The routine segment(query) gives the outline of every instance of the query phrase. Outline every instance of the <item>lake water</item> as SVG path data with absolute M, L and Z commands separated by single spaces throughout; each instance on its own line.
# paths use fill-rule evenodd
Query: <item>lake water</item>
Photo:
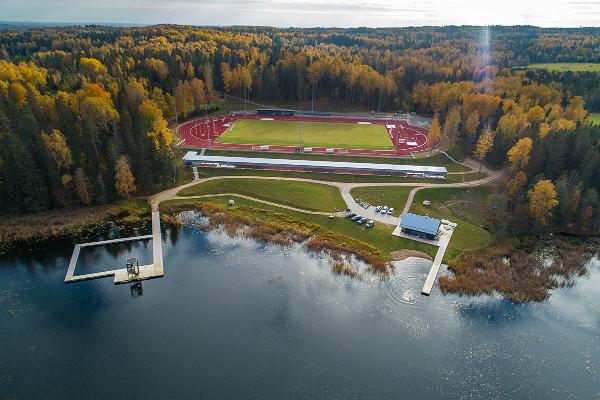
M 0 258 L 0 399 L 183 399 L 600 399 L 600 262 L 592 259 L 589 276 L 578 279 L 576 286 L 558 291 L 544 304 L 514 305 L 498 298 L 465 298 L 441 295 L 436 287 L 429 298 L 419 294 L 431 262 L 411 258 L 401 264 L 396 277 L 386 281 L 359 280 L 333 274 L 327 262 L 298 248 L 287 249 L 191 228 L 170 229 L 164 234 L 165 278 L 143 282 L 143 296 L 132 297 L 129 286 L 116 286 L 108 279 L 64 285 L 63 281 L 73 244 L 58 242 L 40 251 Z M 148 256 L 147 242 L 95 251 L 85 256 L 76 271 L 112 269 L 129 255 Z

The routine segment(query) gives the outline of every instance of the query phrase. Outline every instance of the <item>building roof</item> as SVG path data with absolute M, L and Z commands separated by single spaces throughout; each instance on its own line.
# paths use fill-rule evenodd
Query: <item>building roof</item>
M 183 162 L 195 163 L 228 164 L 255 166 L 288 167 L 339 170 L 357 170 L 404 173 L 413 173 L 434 174 L 439 175 L 448 173 L 445 167 L 407 165 L 368 163 L 341 162 L 310 160 L 290 159 L 279 159 L 251 157 L 203 156 L 194 151 L 189 151 L 183 158 Z
M 426 216 L 419 215 L 406 212 L 402 216 L 400 224 L 400 228 L 405 228 L 424 233 L 433 235 L 437 235 L 441 221 L 437 219 Z

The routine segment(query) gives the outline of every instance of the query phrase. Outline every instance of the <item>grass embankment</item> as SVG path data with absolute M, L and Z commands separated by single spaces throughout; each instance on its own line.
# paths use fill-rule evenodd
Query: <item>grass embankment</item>
M 335 262 L 332 269 L 336 272 L 354 276 L 358 273 L 357 269 L 348 264 L 344 255 L 352 255 L 370 266 L 372 272 L 386 275 L 390 272 L 387 258 L 379 249 L 365 242 L 348 237 L 324 228 L 320 225 L 306 220 L 296 218 L 286 213 L 279 213 L 272 211 L 241 204 L 229 207 L 209 202 L 195 202 L 169 201 L 162 206 L 163 213 L 174 214 L 184 210 L 195 209 L 201 212 L 209 218 L 209 228 L 224 227 L 227 233 L 233 236 L 242 235 L 261 241 L 283 245 L 289 245 L 293 243 L 304 243 L 309 251 L 324 252 L 329 254 Z
M 590 113 L 589 115 L 589 119 L 592 124 L 595 125 L 600 125 L 600 113 Z
M 323 229 L 365 243 L 378 249 L 385 259 L 389 259 L 391 252 L 403 249 L 411 249 L 421 251 L 431 256 L 435 255 L 437 247 L 405 239 L 392 236 L 393 226 L 378 223 L 370 230 L 356 224 L 345 218 L 329 218 L 325 216 L 309 214 L 285 209 L 234 196 L 230 196 L 235 200 L 235 206 L 227 208 L 233 210 L 244 208 L 244 212 L 249 213 L 261 218 L 265 215 L 261 212 L 251 210 L 260 210 L 278 215 L 283 214 L 291 218 L 305 222 L 318 225 Z M 161 210 L 168 210 L 174 206 L 184 209 L 206 202 L 222 205 L 225 205 L 229 197 L 215 197 L 213 198 L 172 200 L 161 204 Z
M 358 198 L 371 204 L 374 206 L 381 205 L 385 205 L 389 207 L 393 207 L 395 210 L 395 215 L 399 215 L 404 208 L 410 191 L 414 188 L 410 187 L 357 187 L 350 191 L 351 195 L 356 199 Z
M 141 197 L 106 205 L 55 210 L 23 216 L 15 216 L 2 218 L 0 222 L 0 254 L 19 244 L 32 244 L 41 242 L 46 240 L 79 236 L 84 237 L 100 230 L 111 222 L 116 224 L 119 229 L 124 229 L 132 225 L 138 225 L 149 216 L 149 207 L 147 201 Z
M 408 178 L 389 176 L 378 176 L 364 175 L 323 173 L 292 171 L 263 170 L 259 170 L 232 168 L 207 168 L 203 167 L 198 169 L 201 177 L 224 176 L 256 176 L 287 177 L 300 178 L 333 182 L 366 183 L 453 183 L 470 181 L 485 178 L 485 174 L 475 172 L 471 173 L 454 175 L 448 175 L 446 179 L 433 179 Z
M 506 241 L 492 245 L 485 249 L 474 250 L 464 253 L 456 260 L 450 262 L 449 267 L 454 272 L 453 276 L 439 277 L 440 289 L 445 293 L 454 293 L 473 296 L 499 294 L 516 303 L 547 300 L 551 289 L 573 285 L 575 277 L 584 275 L 587 269 L 586 265 L 591 255 L 597 252 L 598 242 L 582 242 L 578 239 L 554 237 L 543 240 L 536 238 Z
M 343 155 L 336 155 L 305 153 L 260 152 L 254 151 L 219 150 L 206 150 L 204 155 L 239 157 L 269 158 L 284 159 L 297 159 L 323 161 L 344 162 L 371 163 L 384 164 L 434 166 L 446 167 L 449 172 L 466 172 L 470 171 L 470 167 L 455 163 L 442 154 L 434 153 L 430 158 L 428 153 L 419 156 L 416 159 L 399 157 L 365 156 Z
M 453 234 L 445 255 L 444 260 L 454 260 L 464 250 L 480 248 L 490 243 L 492 239 L 491 235 L 484 227 L 486 220 L 486 201 L 490 192 L 488 188 L 482 187 L 464 189 L 442 188 L 423 189 L 417 192 L 410 210 L 411 212 L 451 221 L 458 224 Z M 431 204 L 428 208 L 422 204 L 424 200 L 429 200 Z
M 221 180 L 207 181 L 185 189 L 179 192 L 178 196 L 189 196 L 213 194 L 235 193 L 302 209 L 317 211 L 333 212 L 346 209 L 346 205 L 337 187 L 324 184 L 278 180 L 244 179 L 223 179 Z
M 302 143 L 304 147 L 326 147 L 383 150 L 392 150 L 394 147 L 384 126 L 377 124 L 341 123 L 331 122 L 309 122 L 253 119 L 239 119 L 216 139 L 217 143 L 264 145 L 297 146 L 300 142 L 300 132 L 302 128 Z
M 576 63 L 565 62 L 561 63 L 538 63 L 530 64 L 525 68 L 534 69 L 541 69 L 546 70 L 552 72 L 566 72 L 570 71 L 575 72 L 600 72 L 600 63 Z

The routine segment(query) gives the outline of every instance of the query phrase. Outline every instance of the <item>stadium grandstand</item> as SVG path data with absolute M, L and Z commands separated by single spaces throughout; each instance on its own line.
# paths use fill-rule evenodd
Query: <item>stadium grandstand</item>
M 276 159 L 270 158 L 248 157 L 206 156 L 194 151 L 190 151 L 182 158 L 185 165 L 213 168 L 227 168 L 260 169 L 332 173 L 347 174 L 380 175 L 384 175 L 445 178 L 447 171 L 445 167 L 425 166 L 393 164 L 365 163 L 292 159 Z
M 256 111 L 256 115 L 261 116 L 294 116 L 295 112 L 294 110 L 286 109 L 268 109 L 264 108 L 266 109 L 257 109 Z

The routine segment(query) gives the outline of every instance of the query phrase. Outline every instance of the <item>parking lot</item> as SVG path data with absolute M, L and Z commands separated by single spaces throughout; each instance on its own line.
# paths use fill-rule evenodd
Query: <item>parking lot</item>
M 348 202 L 348 210 L 364 217 L 368 219 L 377 222 L 381 222 L 392 225 L 397 225 L 401 219 L 393 215 L 398 215 L 402 210 L 394 210 L 393 214 L 383 213 L 376 211 L 376 207 L 381 205 L 370 205 L 365 208 L 362 202 L 358 199 L 353 199 L 353 202 Z M 355 201 L 359 200 L 359 202 Z

